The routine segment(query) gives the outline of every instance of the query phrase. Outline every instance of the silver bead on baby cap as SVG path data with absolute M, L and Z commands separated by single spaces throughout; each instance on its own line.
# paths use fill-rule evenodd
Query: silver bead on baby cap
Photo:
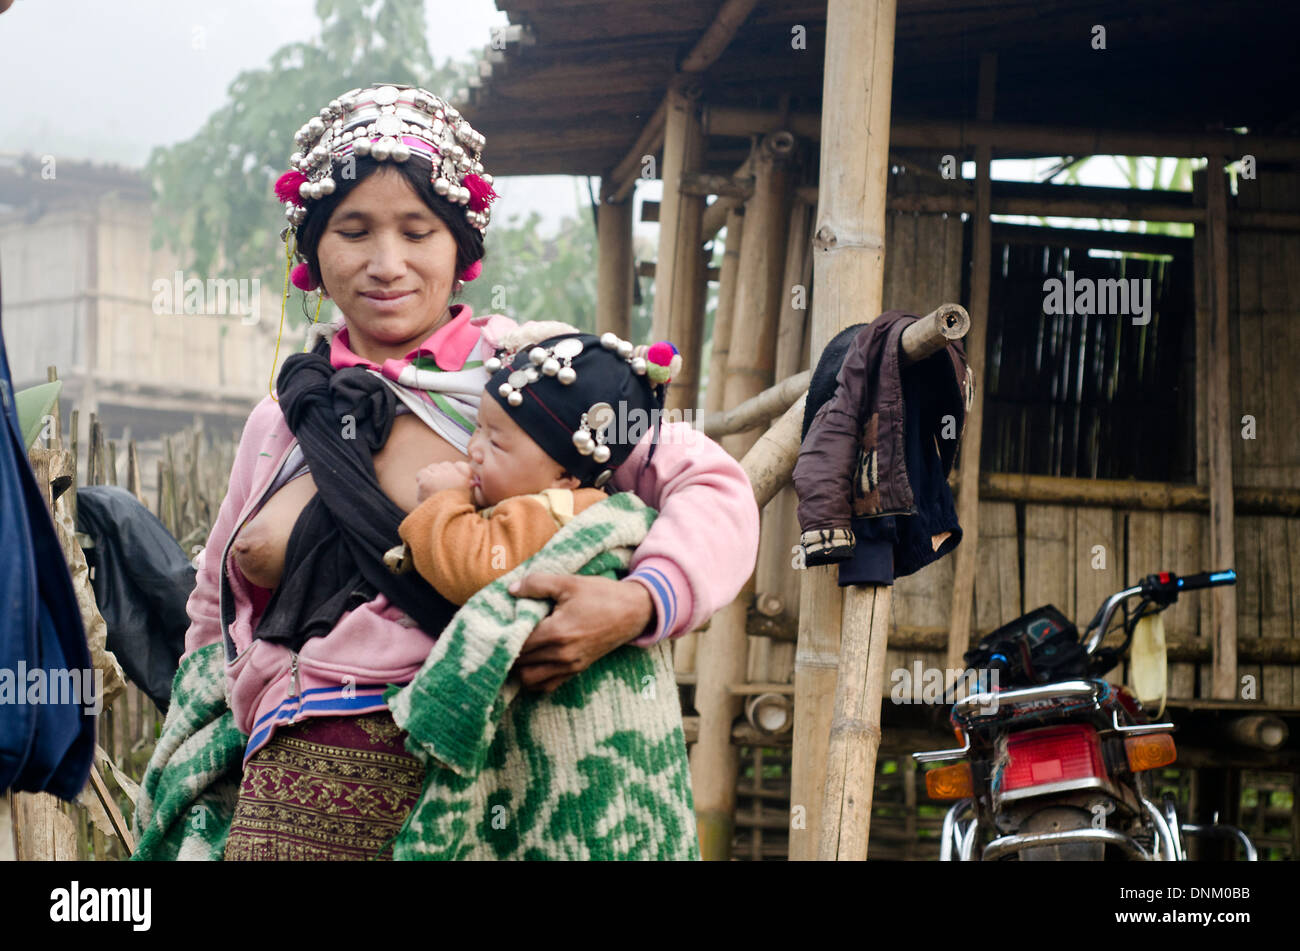
M 580 454 L 592 456 L 595 461 L 602 464 L 608 461 L 611 455 L 611 450 L 605 443 L 605 431 L 615 418 L 614 410 L 607 401 L 594 404 L 582 415 L 578 429 L 573 433 L 573 442 Z
M 528 352 L 530 364 L 511 373 L 506 382 L 499 385 L 498 392 L 512 406 L 520 406 L 523 398 L 520 391 L 530 383 L 536 382 L 543 376 L 554 376 L 562 385 L 571 385 L 577 378 L 576 370 L 572 366 L 572 360 L 584 350 L 583 342 L 575 337 L 565 337 L 548 349 L 540 345 L 532 347 Z M 484 361 L 485 369 L 494 373 L 504 365 L 501 358 L 493 357 Z

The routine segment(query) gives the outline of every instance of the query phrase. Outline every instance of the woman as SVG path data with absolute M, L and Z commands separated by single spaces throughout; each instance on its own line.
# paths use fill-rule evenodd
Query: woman
M 189 609 L 186 654 L 224 642 L 228 701 L 238 730 L 249 736 L 238 803 L 225 848 L 225 858 L 380 858 L 419 794 L 422 774 L 384 700 L 385 685 L 407 683 L 419 670 L 453 609 L 416 578 L 379 574 L 369 555 L 397 542 L 396 521 L 416 506 L 417 471 L 433 461 L 463 459 L 487 372 L 481 363 L 510 322 L 499 316 L 474 321 L 468 305 L 449 305 L 451 294 L 478 275 L 492 191 L 479 157 L 484 140 L 446 103 L 422 89 L 379 85 L 335 99 L 297 133 L 293 169 L 276 184 L 291 224 L 285 236 L 300 257 L 293 283 L 332 298 L 345 324 L 325 347 L 287 359 L 277 394 L 256 406 L 245 427 L 227 493 L 208 541 Z M 555 609 L 528 637 L 515 668 L 525 688 L 550 692 L 623 644 L 654 645 L 692 629 L 736 595 L 753 566 L 758 536 L 757 510 L 744 472 L 715 444 L 667 425 L 647 437 L 611 480 L 611 490 L 630 490 L 659 512 L 623 579 L 538 574 L 522 579 L 517 595 L 555 601 Z

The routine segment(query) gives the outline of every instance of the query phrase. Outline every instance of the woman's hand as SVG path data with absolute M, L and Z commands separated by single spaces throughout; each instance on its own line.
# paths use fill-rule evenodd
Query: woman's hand
M 449 462 L 444 460 L 427 466 L 417 472 L 417 501 L 421 503 L 434 494 L 445 489 L 466 488 L 470 484 L 471 472 L 469 463 L 462 461 Z
M 549 693 L 608 653 L 642 634 L 654 619 L 654 608 L 648 591 L 636 581 L 616 581 L 603 577 L 535 573 L 526 576 L 510 586 L 510 593 L 520 597 L 555 600 L 557 606 L 539 623 L 525 643 L 515 666 L 525 687 Z

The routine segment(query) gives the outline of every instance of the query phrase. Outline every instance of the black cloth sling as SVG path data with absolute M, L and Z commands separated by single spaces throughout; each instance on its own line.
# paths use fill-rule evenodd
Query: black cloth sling
M 278 380 L 278 397 L 285 420 L 300 445 L 318 491 L 303 510 L 289 537 L 281 583 L 269 602 L 254 636 L 298 650 L 310 638 L 328 635 L 342 615 L 382 593 L 432 637 L 437 637 L 458 609 L 415 572 L 393 575 L 382 562 L 383 553 L 400 542 L 398 528 L 405 514 L 379 487 L 372 456 L 386 443 L 395 415 L 396 394 L 382 381 L 361 367 L 334 369 L 321 348 L 310 354 L 295 354 L 286 360 Z

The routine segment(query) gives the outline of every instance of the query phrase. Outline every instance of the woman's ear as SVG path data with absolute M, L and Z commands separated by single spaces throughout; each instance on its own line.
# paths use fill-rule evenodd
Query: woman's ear
M 581 487 L 581 480 L 567 472 L 562 470 L 553 487 L 571 490 Z

